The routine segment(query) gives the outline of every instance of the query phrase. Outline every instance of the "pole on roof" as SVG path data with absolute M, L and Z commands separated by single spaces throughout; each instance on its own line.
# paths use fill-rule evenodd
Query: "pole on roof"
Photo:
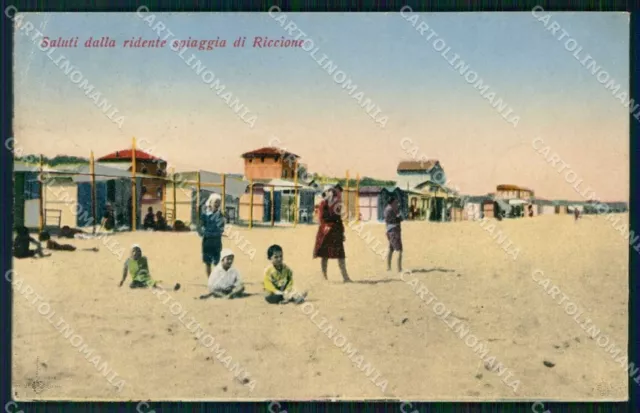
M 201 179 L 200 170 L 195 173 L 197 174 L 196 179 L 197 180 L 196 187 L 197 192 L 196 195 L 196 221 L 198 228 L 200 224 L 200 216 L 201 194 L 200 196 L 201 188 Z
M 222 197 L 221 204 L 223 217 L 226 213 L 226 174 L 222 173 L 224 174 L 221 174 L 222 184 L 222 194 L 221 199 Z
M 93 235 L 96 231 L 96 193 L 95 170 L 95 165 L 94 154 L 91 150 L 90 157 L 90 163 L 91 185 L 91 199 L 92 211 Z
M 355 204 L 356 222 L 360 223 L 360 202 L 359 191 L 360 179 L 359 172 L 356 177 L 356 189 Z
M 293 205 L 294 217 L 294 227 L 297 225 L 298 221 L 298 164 L 297 160 L 295 161 L 294 162 L 294 201 Z
M 344 192 L 346 196 L 345 204 L 346 210 L 346 220 L 349 221 L 350 212 L 349 209 L 350 204 L 349 201 L 349 174 L 349 170 L 347 170 L 346 173 L 346 180 L 345 185 Z
M 164 178 L 162 182 L 162 210 L 165 220 L 167 219 L 166 210 L 166 204 L 167 190 L 166 173 L 166 169 L 165 167 L 165 172 L 163 178 Z
M 39 232 L 42 232 L 45 225 L 44 208 L 44 186 L 43 171 L 44 161 L 42 153 L 39 160 L 39 175 L 38 179 L 40 183 L 39 188 Z
M 132 196 L 131 194 L 132 200 L 132 226 L 131 230 L 136 232 L 137 220 L 137 206 L 136 173 L 136 140 L 134 136 L 132 139 L 132 167 L 131 171 L 132 175 Z
M 175 222 L 177 219 L 177 211 L 176 190 L 176 184 L 175 171 L 175 167 L 172 167 L 171 173 L 172 177 L 172 194 L 173 214 L 172 223 L 175 230 Z
M 249 229 L 253 228 L 252 227 L 253 215 L 253 179 L 250 179 L 250 197 L 249 204 L 250 209 L 249 214 Z
M 275 203 L 274 190 L 274 186 L 271 186 L 271 226 L 273 227 L 275 224 Z

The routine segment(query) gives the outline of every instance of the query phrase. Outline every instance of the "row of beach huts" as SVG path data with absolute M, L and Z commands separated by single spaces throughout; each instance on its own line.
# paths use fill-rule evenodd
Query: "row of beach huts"
M 273 147 L 262 148 L 242 154 L 245 174 L 225 174 L 201 170 L 177 172 L 167 170 L 167 162 L 135 147 L 135 142 L 132 148 L 114 152 L 101 157 L 89 164 L 50 166 L 23 163 L 17 160 L 14 164 L 14 226 L 58 228 L 62 226 L 81 227 L 93 226 L 94 218 L 98 223 L 108 206 L 115 214 L 116 228 L 141 228 L 142 219 L 149 209 L 162 212 L 170 226 L 179 221 L 191 229 L 197 224 L 200 207 L 212 192 L 224 194 L 223 206 L 228 220 L 236 224 L 265 225 L 283 225 L 318 222 L 317 211 L 324 187 L 338 182 L 313 178 L 299 174 L 299 156 Z M 390 197 L 398 197 L 403 214 L 407 219 L 441 222 L 471 220 L 497 216 L 512 218 L 571 213 L 575 207 L 585 213 L 591 212 L 590 203 L 538 199 L 532 190 L 514 185 L 498 185 L 493 193 L 480 196 L 464 196 L 438 183 L 447 181 L 444 171 L 437 159 L 425 162 L 403 161 L 398 165 L 396 183 L 392 186 L 360 186 L 358 178 L 342 180 L 344 205 L 351 219 L 366 221 L 381 221 L 383 209 Z M 627 204 L 618 203 L 610 207 L 620 212 L 627 212 Z

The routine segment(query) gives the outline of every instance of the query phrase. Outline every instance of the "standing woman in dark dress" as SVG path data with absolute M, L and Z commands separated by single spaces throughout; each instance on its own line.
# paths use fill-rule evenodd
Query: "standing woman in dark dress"
M 345 232 L 341 217 L 342 199 L 341 201 L 342 188 L 338 185 L 335 187 L 331 188 L 326 191 L 326 196 L 319 206 L 319 219 L 320 223 L 316 237 L 315 247 L 313 253 L 313 258 L 321 257 L 321 267 L 324 278 L 328 279 L 327 273 L 328 259 L 338 259 L 338 262 L 344 282 L 351 282 L 346 269 L 344 245 L 345 237 L 344 232 Z

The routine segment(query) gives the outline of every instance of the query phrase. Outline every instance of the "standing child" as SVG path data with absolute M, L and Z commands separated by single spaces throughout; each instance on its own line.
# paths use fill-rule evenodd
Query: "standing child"
M 298 304 L 302 303 L 307 295 L 307 291 L 301 295 L 292 290 L 293 284 L 293 275 L 291 269 L 283 263 L 283 249 L 278 245 L 273 245 L 268 248 L 267 255 L 272 264 L 265 269 L 264 280 L 264 288 L 267 293 L 265 300 L 271 304 L 284 304 L 291 302 Z
M 145 288 L 150 287 L 163 289 L 158 284 L 161 282 L 153 280 L 150 275 L 148 261 L 146 257 L 142 255 L 141 248 L 137 243 L 132 246 L 131 256 L 125 261 L 122 280 L 119 285 L 121 288 L 126 279 L 128 273 L 131 275 L 132 281 L 129 288 Z M 174 290 L 180 289 L 180 284 L 178 283 L 174 286 Z
M 44 254 L 42 250 L 41 243 L 36 240 L 30 236 L 27 228 L 23 226 L 17 228 L 17 235 L 14 241 L 13 246 L 13 256 L 20 259 L 23 258 L 27 258 L 39 256 L 40 257 L 46 257 L 51 254 Z M 36 245 L 36 249 L 32 250 L 28 247 L 32 243 Z
M 386 233 L 389 243 L 389 250 L 387 258 L 387 270 L 390 271 L 391 267 L 392 256 L 394 251 L 398 252 L 398 258 L 397 267 L 399 272 L 402 272 L 402 255 L 403 249 L 401 235 L 401 228 L 400 224 L 403 219 L 399 211 L 399 203 L 396 197 L 390 199 L 387 206 L 384 211 L 384 216 L 386 227 Z
M 244 294 L 244 288 L 240 274 L 236 268 L 232 268 L 234 257 L 233 252 L 229 249 L 224 249 L 221 253 L 221 258 L 220 262 L 214 269 L 209 277 L 208 286 L 210 293 L 200 297 L 202 300 L 211 296 L 218 298 L 226 298 L 230 299 L 242 297 Z
M 203 213 L 200 218 L 200 224 L 198 230 L 199 235 L 202 237 L 202 258 L 205 265 L 206 272 L 206 276 L 210 277 L 212 264 L 215 266 L 220 262 L 220 255 L 222 248 L 222 235 L 224 231 L 224 216 L 220 210 L 221 200 L 220 194 L 213 193 L 208 199 Z

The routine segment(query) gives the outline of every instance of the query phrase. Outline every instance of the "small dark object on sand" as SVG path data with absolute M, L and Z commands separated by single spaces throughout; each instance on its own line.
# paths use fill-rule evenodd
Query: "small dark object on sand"
M 404 324 L 409 320 L 408 318 L 404 318 L 401 323 Z
M 178 283 L 176 283 L 176 285 L 174 287 L 174 291 L 178 291 L 181 287 L 182 286 Z
M 242 380 L 242 384 L 246 384 L 250 382 L 251 381 L 247 378 L 245 378 Z
M 544 359 L 543 363 L 545 366 L 551 368 L 555 366 L 555 363 L 545 360 Z
M 482 379 L 483 376 L 482 373 L 479 373 L 475 375 L 475 378 L 478 379 Z
M 225 386 L 221 389 L 225 392 L 227 392 L 228 389 L 227 386 Z

